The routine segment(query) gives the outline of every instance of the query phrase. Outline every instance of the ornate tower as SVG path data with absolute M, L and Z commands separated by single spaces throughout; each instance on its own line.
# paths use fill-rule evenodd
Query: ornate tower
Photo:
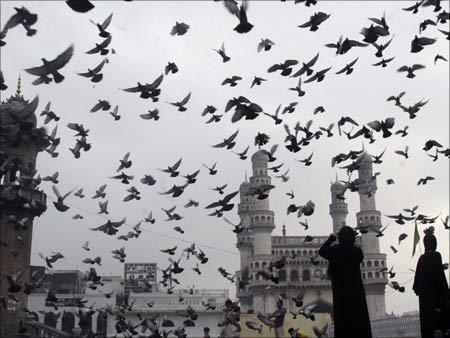
M 257 272 L 267 264 L 272 258 L 272 239 L 271 234 L 274 228 L 274 213 L 270 209 L 268 197 L 260 200 L 254 195 L 247 194 L 251 189 L 262 185 L 271 184 L 271 179 L 268 175 L 268 156 L 264 151 L 259 150 L 251 157 L 252 165 L 252 175 L 249 181 L 245 180 L 240 187 L 240 202 L 238 211 L 244 231 L 237 235 L 237 247 L 240 251 L 241 261 L 240 271 L 238 272 L 238 276 L 242 275 L 245 271 L 251 278 L 250 284 L 244 289 L 237 289 L 237 296 L 240 300 L 241 304 L 241 310 L 245 312 L 251 309 L 256 312 L 275 307 L 275 297 L 268 297 L 266 287 L 270 283 L 259 278 Z
M 1 219 L 0 234 L 0 269 L 2 280 L 0 291 L 1 299 L 6 301 L 6 306 L 0 305 L 0 337 L 11 337 L 16 336 L 19 322 L 24 313 L 20 307 L 26 307 L 27 297 L 25 291 L 25 282 L 29 282 L 29 273 L 33 218 L 42 214 L 46 209 L 46 195 L 41 191 L 37 189 L 39 179 L 34 179 L 36 159 L 38 153 L 48 147 L 48 139 L 44 128 L 36 128 L 36 117 L 34 112 L 38 104 L 37 96 L 31 103 L 24 99 L 21 93 L 20 78 L 16 94 L 1 104 L 0 109 L 0 214 Z M 14 290 L 4 276 L 19 275 L 17 283 L 21 285 L 21 290 Z
M 340 182 L 336 178 L 335 182 L 331 184 L 331 193 L 332 201 L 329 207 L 329 214 L 331 215 L 333 223 L 333 232 L 336 233 L 342 226 L 346 225 L 346 217 L 348 213 L 348 208 L 347 204 L 344 199 L 344 194 L 345 186 Z
M 252 254 L 253 250 L 253 238 L 252 233 L 250 227 L 250 214 L 253 209 L 253 202 L 252 196 L 247 195 L 251 185 L 246 176 L 245 181 L 241 184 L 239 189 L 240 193 L 240 202 L 238 206 L 238 214 L 240 218 L 240 225 L 244 228 L 242 232 L 237 235 L 237 243 L 236 245 L 240 252 L 240 264 L 241 270 L 248 266 L 248 261 Z
M 358 227 L 368 230 L 367 233 L 361 235 L 361 239 L 362 249 L 365 257 L 362 268 L 370 319 L 375 319 L 385 316 L 385 288 L 387 281 L 384 273 L 380 273 L 379 270 L 386 266 L 386 255 L 380 252 L 379 239 L 373 229 L 379 230 L 382 226 L 381 221 L 381 213 L 376 208 L 375 196 L 377 188 L 376 176 L 373 176 L 372 163 L 372 156 L 365 152 L 360 155 L 360 166 L 358 170 L 358 177 L 357 181 L 360 200 L 360 212 L 356 213 Z
M 240 186 L 239 190 L 240 192 L 240 202 L 238 206 L 238 214 L 240 218 L 240 224 L 243 228 L 242 232 L 237 234 L 237 241 L 236 246 L 240 253 L 240 270 L 237 274 L 237 282 L 241 276 L 249 272 L 249 262 L 253 253 L 253 236 L 250 227 L 250 214 L 253 209 L 253 204 L 252 197 L 246 194 L 252 186 L 247 179 L 247 174 L 245 180 Z M 252 298 L 247 289 L 241 290 L 237 283 L 237 295 L 240 299 L 241 307 L 246 310 L 252 307 Z
M 260 200 L 255 197 L 252 197 L 253 203 L 253 208 L 250 219 L 251 223 L 251 229 L 254 237 L 253 250 L 253 255 L 271 255 L 272 248 L 271 247 L 271 234 L 273 229 L 275 228 L 274 223 L 274 213 L 270 209 L 269 202 L 269 198 L 267 198 Z M 261 185 L 271 185 L 271 178 L 267 175 L 269 157 L 264 151 L 259 150 L 251 157 L 253 174 L 250 178 L 250 183 L 252 187 L 257 187 Z

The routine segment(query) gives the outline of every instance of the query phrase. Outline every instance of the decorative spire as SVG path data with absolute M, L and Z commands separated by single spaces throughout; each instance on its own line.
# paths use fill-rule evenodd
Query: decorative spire
M 286 235 L 286 227 L 284 223 L 282 226 L 282 234 L 284 238 Z
M 16 94 L 17 97 L 22 97 L 22 92 L 21 79 L 21 75 L 19 74 L 17 85 Z

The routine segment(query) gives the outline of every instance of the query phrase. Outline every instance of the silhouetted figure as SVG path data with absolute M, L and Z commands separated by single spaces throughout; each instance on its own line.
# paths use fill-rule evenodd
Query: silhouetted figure
M 350 337 L 367 338 L 372 338 L 370 322 L 363 283 L 361 276 L 360 265 L 364 258 L 361 248 L 354 245 L 356 235 L 354 231 L 351 227 L 345 226 L 340 229 L 338 234 L 339 244 L 333 245 L 331 244 L 336 241 L 336 237 L 332 234 L 322 246 L 318 254 L 329 261 L 329 267 L 328 271 L 332 284 L 335 338 L 346 338 Z
M 274 313 L 268 317 L 273 318 L 274 324 L 275 338 L 279 338 L 284 336 L 283 328 L 284 320 L 286 312 L 286 308 L 283 307 L 283 303 L 281 299 L 277 299 L 277 308 Z
M 203 338 L 211 338 L 210 335 L 210 328 L 208 327 L 204 327 L 203 331 L 204 333 L 204 334 Z
M 449 309 L 444 309 L 445 301 L 448 297 L 449 290 L 442 263 L 442 259 L 440 253 L 436 251 L 437 243 L 434 233 L 434 228 L 430 227 L 424 231 L 425 233 L 423 240 L 425 251 L 418 260 L 413 287 L 414 292 L 419 296 L 420 319 L 421 329 L 421 334 L 422 338 L 432 338 L 434 330 L 441 330 L 445 332 L 448 327 L 448 318 L 443 318 L 443 312 Z

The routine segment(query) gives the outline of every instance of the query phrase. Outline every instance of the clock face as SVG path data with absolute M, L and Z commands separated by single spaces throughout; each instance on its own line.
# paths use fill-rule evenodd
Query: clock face
M 316 278 L 317 277 L 321 277 L 322 273 L 322 271 L 320 270 L 315 270 L 314 274 Z

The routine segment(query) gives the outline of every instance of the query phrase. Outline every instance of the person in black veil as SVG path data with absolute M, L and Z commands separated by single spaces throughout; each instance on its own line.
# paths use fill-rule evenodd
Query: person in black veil
M 329 261 L 329 265 L 328 272 L 331 279 L 333 299 L 334 325 L 334 330 L 335 338 L 346 338 L 350 337 L 367 338 L 372 338 L 370 321 L 364 288 L 361 276 L 360 265 L 364 257 L 361 248 L 355 246 L 356 233 L 350 226 L 343 226 L 338 233 L 339 244 L 331 245 L 336 241 L 336 237 L 333 233 L 322 246 L 319 251 L 319 255 Z
M 420 322 L 422 338 L 429 338 L 434 337 L 434 331 L 439 330 L 445 332 L 448 328 L 448 319 L 443 318 L 443 314 L 447 312 L 448 303 L 449 291 L 442 263 L 442 259 L 440 253 L 436 251 L 437 245 L 436 237 L 434 235 L 434 228 L 430 227 L 424 231 L 425 235 L 423 241 L 425 249 L 425 253 L 421 255 L 418 261 L 415 273 L 415 277 L 413 287 L 415 294 L 419 296 Z

